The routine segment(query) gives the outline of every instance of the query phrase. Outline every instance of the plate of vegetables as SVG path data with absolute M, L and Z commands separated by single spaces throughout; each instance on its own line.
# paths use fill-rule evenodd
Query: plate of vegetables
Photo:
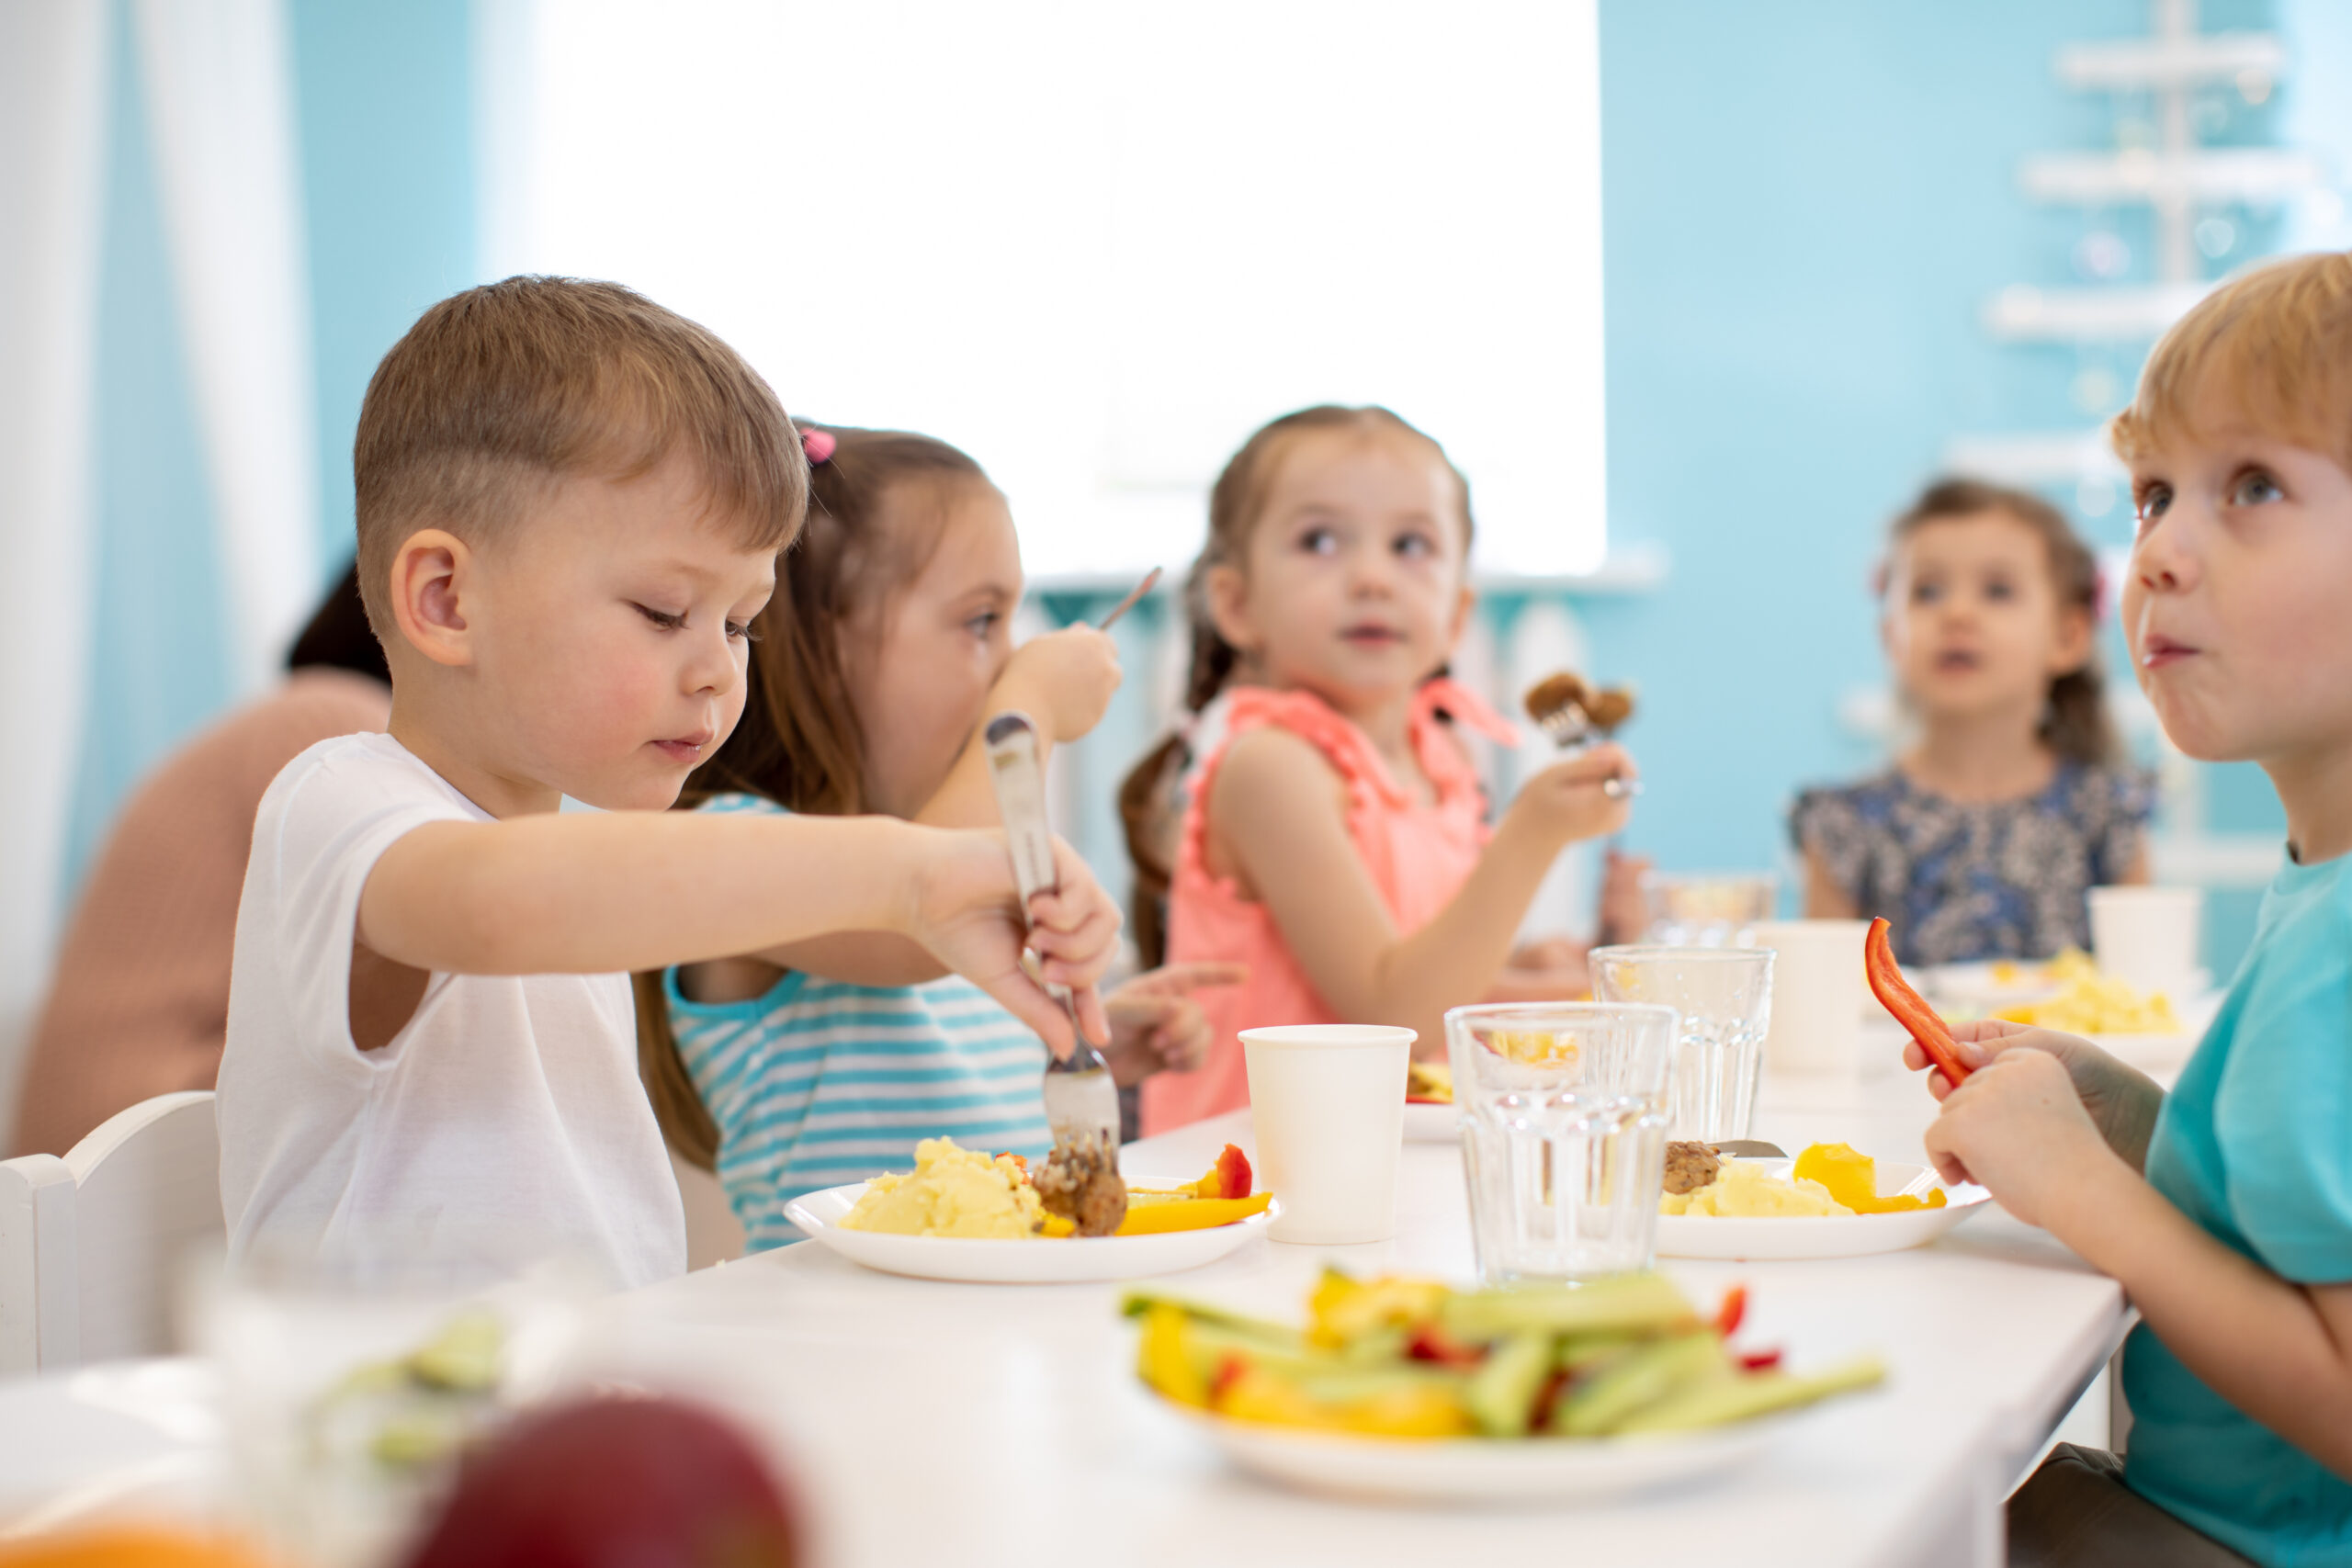
M 1458 1292 L 1439 1280 L 1390 1277 L 1364 1280 L 1329 1270 L 1316 1287 L 1305 1326 L 1290 1326 L 1151 1292 L 1130 1292 L 1123 1310 L 1138 1322 L 1137 1374 L 1162 1402 L 1247 1472 L 1313 1491 L 1387 1500 L 1458 1501 L 1596 1498 L 1720 1471 L 1759 1451 L 1781 1427 L 1771 1416 L 1881 1382 L 1884 1365 L 1867 1354 L 1805 1375 L 1781 1369 L 1777 1352 L 1747 1353 L 1732 1346 L 1746 1294 L 1735 1290 L 1713 1319 L 1702 1319 L 1671 1280 L 1651 1272 L 1580 1284 Z

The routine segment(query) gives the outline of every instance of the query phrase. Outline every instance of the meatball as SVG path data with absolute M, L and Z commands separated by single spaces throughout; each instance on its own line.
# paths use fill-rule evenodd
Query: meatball
M 1712 1146 L 1704 1142 L 1671 1142 L 1667 1145 L 1664 1167 L 1663 1191 L 1671 1194 L 1686 1194 L 1713 1183 L 1720 1172 L 1720 1159 Z

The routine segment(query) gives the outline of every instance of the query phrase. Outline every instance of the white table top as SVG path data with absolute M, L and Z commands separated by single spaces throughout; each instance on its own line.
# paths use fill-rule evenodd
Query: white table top
M 1754 1564 L 1997 1562 L 1999 1499 L 2117 1343 L 2126 1314 L 2120 1290 L 2049 1238 L 1990 1208 L 1932 1247 L 1879 1258 L 1775 1264 L 1666 1263 L 1702 1303 L 1736 1281 L 1751 1287 L 1747 1339 L 1783 1346 L 1799 1368 L 1874 1347 L 1893 1368 L 1888 1388 L 1804 1415 L 1760 1461 L 1709 1485 L 1609 1506 L 1479 1511 L 1354 1506 L 1286 1493 L 1235 1473 L 1135 1382 L 1132 1334 L 1114 1314 L 1122 1286 L 987 1287 L 903 1280 L 865 1270 L 811 1244 L 771 1253 L 636 1293 L 614 1305 L 630 1351 L 727 1369 L 712 1393 L 776 1433 L 809 1495 L 825 1500 L 826 1562 L 847 1565 L 1035 1561 L 1040 1551 L 1113 1547 L 1118 1562 L 1220 1564 L 1405 1562 L 1565 1542 L 1643 1561 L 1669 1540 L 1679 1551 Z M 1334 1249 L 1255 1242 L 1227 1260 L 1159 1281 L 1162 1288 L 1295 1320 L 1323 1266 L 1472 1277 L 1459 1152 L 1443 1145 L 1407 1145 L 1395 1240 Z M 1860 1084 L 1774 1084 L 1757 1133 L 1787 1143 L 1839 1137 L 1882 1157 L 1916 1159 L 1930 1105 L 1917 1081 L 1891 1078 Z M 1130 1176 L 1190 1179 L 1229 1140 L 1251 1147 L 1246 1112 L 1130 1147 Z
M 690 1388 L 728 1407 L 779 1449 L 830 1568 L 1038 1562 L 1060 1549 L 1132 1563 L 1305 1564 L 1447 1560 L 1518 1547 L 1653 1560 L 1661 1548 L 1747 1564 L 1992 1563 L 1999 1561 L 1999 1500 L 2117 1342 L 2126 1318 L 2121 1291 L 2050 1239 L 1990 1207 L 1933 1247 L 1851 1260 L 1742 1264 L 1669 1261 L 1664 1266 L 1703 1304 L 1736 1281 L 1751 1288 L 1747 1341 L 1783 1345 L 1799 1369 L 1875 1348 L 1892 1367 L 1887 1387 L 1798 1416 L 1764 1457 L 1707 1484 L 1603 1506 L 1476 1510 L 1349 1505 L 1282 1491 L 1236 1473 L 1134 1381 L 1132 1333 L 1114 1312 L 1120 1285 L 1000 1287 L 924 1282 L 866 1271 L 809 1243 L 618 1297 L 600 1309 L 597 1357 L 610 1374 Z M 1459 1153 L 1445 1145 L 1406 1145 L 1396 1239 L 1375 1246 L 1326 1249 L 1255 1241 L 1227 1260 L 1159 1281 L 1160 1287 L 1293 1319 L 1323 1266 L 1472 1277 Z M 1769 1082 L 1756 1134 L 1787 1145 L 1839 1138 L 1881 1157 L 1916 1160 L 1931 1106 L 1917 1080 L 1890 1077 L 1859 1083 Z M 91 1476 L 55 1456 L 61 1413 L 75 1407 L 71 1377 L 0 1386 L 0 1478 L 48 1453 L 47 1490 Z M 1131 1146 L 1124 1161 L 1131 1177 L 1190 1179 L 1229 1140 L 1251 1147 L 1246 1112 Z M 0 1524 L 37 1500 L 20 1488 L 0 1500 Z M 116 1438 L 121 1461 L 154 1464 L 153 1443 L 134 1450 Z

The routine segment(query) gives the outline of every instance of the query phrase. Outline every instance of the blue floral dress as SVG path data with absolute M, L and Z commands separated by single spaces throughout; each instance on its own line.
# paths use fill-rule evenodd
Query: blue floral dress
M 2034 795 L 2009 801 L 1965 804 L 1920 789 L 1894 769 L 1850 785 L 1803 791 L 1790 816 L 1795 845 L 1817 859 L 1863 919 L 1881 915 L 1891 920 L 1897 958 L 1908 964 L 2049 957 L 2066 946 L 2089 947 L 2087 890 L 2122 878 L 2140 857 L 2155 797 L 2153 774 L 2139 767 L 2063 762 L 2049 785 Z

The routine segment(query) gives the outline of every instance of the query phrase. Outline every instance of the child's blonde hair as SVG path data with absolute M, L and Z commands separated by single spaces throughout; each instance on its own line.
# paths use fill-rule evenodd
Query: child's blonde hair
M 703 327 L 616 283 L 525 275 L 468 290 L 431 306 L 379 364 L 364 399 L 354 449 L 359 587 L 372 628 L 389 644 L 394 626 L 385 597 L 398 547 L 421 527 L 443 526 L 470 543 L 496 536 L 544 487 L 567 477 L 593 475 L 621 482 L 647 473 L 675 451 L 693 461 L 707 503 L 746 549 L 781 549 L 800 527 L 808 501 L 807 464 L 783 408 L 766 383 L 730 347 Z
M 1279 417 L 1257 430 L 1228 461 L 1210 491 L 1208 537 L 1187 576 L 1184 591 L 1190 642 L 1189 673 L 1182 705 L 1189 713 L 1199 713 L 1226 687 L 1239 656 L 1219 633 L 1208 607 L 1206 579 L 1215 567 L 1241 565 L 1282 464 L 1300 442 L 1311 434 L 1346 431 L 1401 436 L 1424 444 L 1453 477 L 1460 513 L 1463 547 L 1466 553 L 1474 528 L 1467 481 L 1434 439 L 1384 406 L 1317 405 Z M 1172 871 L 1169 846 L 1169 791 L 1187 755 L 1182 733 L 1164 738 L 1124 780 L 1117 799 L 1134 871 L 1130 929 L 1148 968 L 1163 962 L 1166 940 L 1164 905 Z
M 2352 470 L 2352 253 L 2320 253 L 2273 261 L 2245 273 L 2207 296 L 2165 334 L 2145 364 L 2133 402 L 2110 423 L 2113 449 L 2127 462 L 2192 429 L 2197 398 L 2209 390 L 2220 393 L 2261 433 L 2325 455 Z

